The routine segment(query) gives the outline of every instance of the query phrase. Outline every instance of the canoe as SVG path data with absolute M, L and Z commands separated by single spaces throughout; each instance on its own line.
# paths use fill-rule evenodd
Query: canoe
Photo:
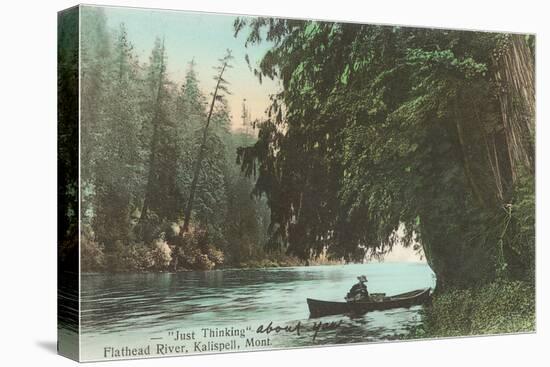
M 394 308 L 407 308 L 415 305 L 419 305 L 427 302 L 430 298 L 430 294 L 431 288 L 425 288 L 392 296 L 384 297 L 378 301 L 363 301 L 345 302 L 325 301 L 307 298 L 310 313 L 310 317 L 316 318 L 328 315 L 343 314 L 363 314 L 370 311 L 391 309 Z

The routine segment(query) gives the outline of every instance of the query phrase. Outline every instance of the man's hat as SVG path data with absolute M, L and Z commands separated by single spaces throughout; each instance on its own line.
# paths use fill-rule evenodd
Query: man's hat
M 360 275 L 362 276 L 358 276 L 357 279 L 362 282 L 366 282 L 368 281 L 366 276 L 364 275 Z

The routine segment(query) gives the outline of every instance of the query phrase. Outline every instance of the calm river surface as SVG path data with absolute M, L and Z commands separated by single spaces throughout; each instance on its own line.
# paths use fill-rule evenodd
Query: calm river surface
M 435 277 L 428 265 L 421 263 L 371 263 L 366 264 L 239 270 L 223 270 L 196 272 L 149 274 L 83 274 L 81 281 L 82 288 L 81 313 L 83 358 L 88 360 L 103 359 L 105 346 L 118 347 L 122 346 L 139 347 L 156 340 L 170 340 L 167 335 L 172 331 L 188 332 L 195 331 L 197 340 L 201 338 L 201 328 L 242 328 L 251 327 L 255 331 L 258 326 L 272 321 L 274 325 L 295 325 L 299 320 L 305 325 L 310 325 L 316 321 L 342 322 L 337 329 L 320 332 L 313 342 L 309 333 L 287 335 L 271 334 L 270 348 L 377 341 L 390 339 L 407 332 L 407 328 L 421 322 L 419 311 L 422 306 L 373 312 L 356 318 L 340 315 L 311 320 L 305 298 L 342 301 L 345 294 L 356 281 L 356 275 L 367 274 L 369 293 L 379 292 L 391 295 L 426 287 L 435 287 Z

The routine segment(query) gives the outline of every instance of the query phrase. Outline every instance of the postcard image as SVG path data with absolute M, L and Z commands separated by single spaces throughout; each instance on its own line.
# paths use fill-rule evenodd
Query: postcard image
M 58 173 L 59 177 L 58 312 L 59 353 L 76 360 L 93 361 L 260 350 L 530 332 L 535 332 L 535 35 L 253 16 L 152 9 L 81 5 L 58 13 Z

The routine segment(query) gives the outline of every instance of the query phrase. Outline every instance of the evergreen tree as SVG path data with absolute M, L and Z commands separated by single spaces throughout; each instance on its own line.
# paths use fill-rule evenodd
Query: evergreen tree
M 137 88 L 137 63 L 127 36 L 126 28 L 121 24 L 112 52 L 113 65 L 108 71 L 109 78 L 104 91 L 106 98 L 104 109 L 102 138 L 98 141 L 96 146 L 97 156 L 94 186 L 96 207 L 94 220 L 96 239 L 110 250 L 116 241 L 120 241 L 127 245 L 130 225 L 130 215 L 134 206 L 138 202 L 141 176 L 139 154 L 139 139 L 140 119 L 137 104 L 138 93 Z
M 164 219 L 174 219 L 176 212 L 176 152 L 175 129 L 170 110 L 170 105 L 172 98 L 169 83 L 166 77 L 166 59 L 164 42 L 157 38 L 150 59 L 150 63 L 148 67 L 146 83 L 150 97 L 148 106 L 149 106 L 150 123 L 143 135 L 149 135 L 149 155 L 147 171 L 148 171 L 147 182 L 140 221 L 144 224 L 148 219 L 157 224 Z M 143 233 L 145 239 L 150 240 L 151 233 L 146 228 Z
M 225 70 L 231 68 L 230 61 L 232 59 L 231 52 L 228 50 L 225 56 L 220 61 L 220 65 L 216 67 L 217 75 L 214 76 L 214 80 L 216 81 L 216 85 L 212 94 L 212 98 L 204 127 L 202 132 L 202 136 L 198 150 L 197 157 L 194 164 L 193 175 L 189 192 L 189 199 L 188 199 L 184 214 L 184 222 L 183 231 L 188 231 L 194 204 L 195 194 L 208 141 L 209 133 L 209 128 L 216 102 L 223 101 L 223 97 L 224 93 L 229 93 L 227 86 L 227 82 L 223 77 Z

